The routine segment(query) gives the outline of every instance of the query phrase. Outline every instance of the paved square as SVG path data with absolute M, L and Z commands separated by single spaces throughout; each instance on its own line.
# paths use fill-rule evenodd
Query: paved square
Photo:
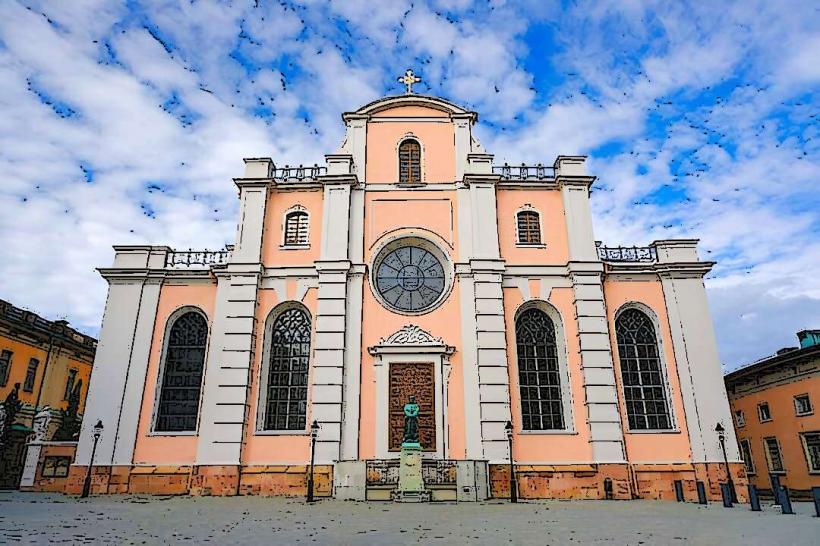
M 250 497 L 175 497 L 101 496 L 83 500 L 57 494 L 0 492 L 0 543 L 42 544 L 58 542 L 68 544 L 96 543 L 125 544 L 195 543 L 200 544 L 439 544 L 454 546 L 461 544 L 590 544 L 639 545 L 668 544 L 691 545 L 817 545 L 820 541 L 820 519 L 812 517 L 813 505 L 796 503 L 797 516 L 784 516 L 768 506 L 763 513 L 752 513 L 745 504 L 728 510 L 716 504 L 707 506 L 649 501 L 546 501 L 511 504 L 498 501 L 470 504 L 423 504 L 361 503 L 326 500 L 310 506 L 297 499 Z

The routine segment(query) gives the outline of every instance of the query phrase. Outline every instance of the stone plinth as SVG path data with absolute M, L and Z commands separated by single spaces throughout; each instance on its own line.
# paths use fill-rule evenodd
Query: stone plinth
M 420 444 L 416 443 L 404 442 L 401 447 L 398 488 L 393 492 L 392 497 L 394 501 L 403 502 L 426 502 L 430 500 L 430 492 L 425 489 L 422 473 L 422 453 Z

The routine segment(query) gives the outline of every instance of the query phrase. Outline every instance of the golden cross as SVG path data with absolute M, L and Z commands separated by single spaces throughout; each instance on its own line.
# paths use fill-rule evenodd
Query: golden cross
M 398 81 L 406 86 L 406 93 L 410 94 L 414 92 L 412 88 L 413 84 L 420 82 L 421 78 L 415 75 L 412 69 L 408 69 L 403 76 L 398 78 Z

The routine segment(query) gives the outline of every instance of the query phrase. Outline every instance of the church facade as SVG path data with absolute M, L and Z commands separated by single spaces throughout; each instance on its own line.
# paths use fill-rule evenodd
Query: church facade
M 241 201 L 236 243 L 216 252 L 176 251 L 164 246 L 117 246 L 113 266 L 100 269 L 109 291 L 81 437 L 67 489 L 78 492 L 92 456 L 93 424 L 101 419 L 105 428 L 94 455 L 92 491 L 116 493 L 304 495 L 311 452 L 311 424 L 316 426 L 315 469 L 317 495 L 351 499 L 385 499 L 396 486 L 405 402 L 413 395 L 420 407 L 418 423 L 425 483 L 436 499 L 478 500 L 509 495 L 511 451 L 519 495 L 526 498 L 673 498 L 677 479 L 691 499 L 699 480 L 714 498 L 727 472 L 715 428 L 719 422 L 728 431 L 727 456 L 736 486 L 745 480 L 730 417 L 703 280 L 713 264 L 699 260 L 695 240 L 662 240 L 643 248 L 610 248 L 595 242 L 589 200 L 594 177 L 586 172 L 584 156 L 559 156 L 552 166 L 497 166 L 472 134 L 478 115 L 440 98 L 410 94 L 383 98 L 342 116 L 346 127 L 345 143 L 319 167 L 279 167 L 269 158 L 245 159 L 245 175 L 234 180 Z

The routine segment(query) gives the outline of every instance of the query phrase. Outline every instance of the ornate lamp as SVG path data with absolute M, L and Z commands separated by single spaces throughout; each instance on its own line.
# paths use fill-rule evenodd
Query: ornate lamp
M 91 485 L 91 474 L 95 456 L 97 445 L 103 431 L 104 427 L 101 420 L 100 420 L 93 426 L 93 443 L 92 452 L 83 486 L 83 489 L 81 494 L 81 498 L 86 498 L 89 496 Z
M 727 477 L 727 485 L 733 502 L 737 502 L 737 497 L 734 484 L 728 463 L 728 459 L 725 447 L 725 441 L 726 437 L 724 428 L 720 422 L 718 422 L 715 428 L 722 451 Z
M 513 503 L 517 503 L 518 498 L 517 491 L 517 485 L 515 477 L 513 449 L 513 424 L 508 420 L 505 426 L 505 432 L 509 443 L 510 461 L 510 501 Z
M 314 502 L 314 472 L 315 450 L 315 446 L 318 433 L 320 427 L 316 419 L 312 423 L 310 428 L 311 432 L 311 456 L 310 465 L 307 488 L 307 502 L 310 503 Z

